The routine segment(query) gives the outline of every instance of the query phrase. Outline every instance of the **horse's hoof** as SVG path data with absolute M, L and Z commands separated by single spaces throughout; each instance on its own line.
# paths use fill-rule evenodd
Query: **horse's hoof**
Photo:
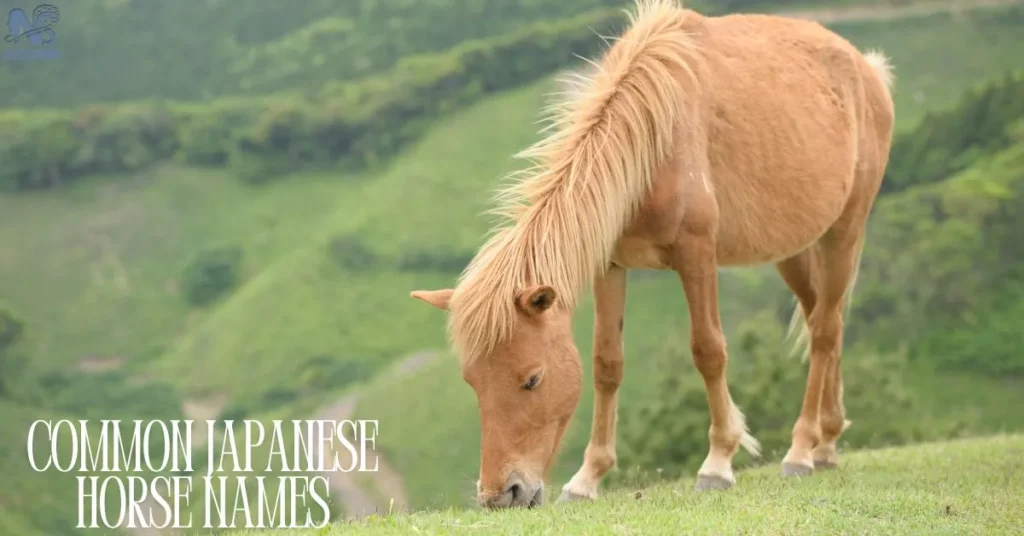
M 726 478 L 716 475 L 698 475 L 694 488 L 698 492 L 727 490 L 733 486 L 733 482 Z
M 814 468 L 792 463 L 782 463 L 782 477 L 808 477 L 812 475 L 814 471 Z
M 575 493 L 564 488 L 556 502 L 559 503 L 568 502 L 589 501 L 595 498 L 586 495 Z
M 814 465 L 814 470 L 829 470 L 838 468 L 838 463 L 833 461 L 825 460 L 815 460 Z

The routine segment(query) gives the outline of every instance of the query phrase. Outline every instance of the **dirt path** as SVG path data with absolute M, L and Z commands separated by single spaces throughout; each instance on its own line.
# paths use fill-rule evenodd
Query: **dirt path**
M 408 510 L 408 504 L 403 480 L 400 474 L 391 467 L 381 453 L 377 450 L 377 472 L 336 472 L 327 474 L 332 499 L 343 507 L 346 519 L 357 519 L 376 513 L 386 513 L 390 509 L 395 512 Z M 312 418 L 337 421 L 353 419 L 359 399 L 359 394 L 351 394 L 323 408 Z M 398 379 L 416 371 L 431 361 L 439 352 L 428 351 L 414 354 L 400 361 L 391 371 L 388 379 Z M 348 466 L 352 463 L 347 451 L 333 450 L 325 453 L 328 460 L 336 456 L 342 466 Z M 367 480 L 374 490 L 365 489 Z M 319 452 L 314 450 L 314 456 L 319 457 Z M 322 448 L 321 444 L 314 448 Z
M 1009 5 L 1024 3 L 1024 0 L 963 0 L 948 2 L 922 0 L 912 1 L 902 5 L 881 3 L 872 5 L 858 5 L 838 7 L 772 11 L 771 14 L 814 20 L 825 24 L 837 22 L 879 20 L 888 20 L 918 17 L 947 12 L 957 13 L 979 8 Z

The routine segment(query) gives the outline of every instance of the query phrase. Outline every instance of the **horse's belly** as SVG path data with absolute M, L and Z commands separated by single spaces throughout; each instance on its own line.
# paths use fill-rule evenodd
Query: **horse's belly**
M 816 241 L 832 226 L 842 213 L 846 204 L 852 180 L 833 175 L 823 177 L 811 184 L 803 183 L 800 188 L 780 188 L 771 193 L 746 191 L 738 186 L 734 192 L 747 197 L 747 202 L 735 203 L 733 199 L 719 199 L 720 216 L 716 247 L 718 264 L 725 266 L 751 265 L 777 262 L 798 254 Z
M 669 253 L 666 249 L 645 238 L 634 236 L 624 236 L 620 240 L 612 258 L 612 262 L 620 267 L 632 269 L 666 269 L 670 267 Z

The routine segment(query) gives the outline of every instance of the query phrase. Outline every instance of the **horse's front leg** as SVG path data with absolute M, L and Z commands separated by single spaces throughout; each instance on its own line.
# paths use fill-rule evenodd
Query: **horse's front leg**
M 759 455 L 759 445 L 747 430 L 744 416 L 731 399 L 726 376 L 727 363 L 726 342 L 721 325 L 718 302 L 716 244 L 715 239 L 714 212 L 694 214 L 694 221 L 684 224 L 678 241 L 674 266 L 680 277 L 687 300 L 691 325 L 691 350 L 693 362 L 704 380 L 710 413 L 709 452 L 698 473 L 695 488 L 699 491 L 730 488 L 735 482 L 731 460 L 741 444 L 753 456 Z
M 615 438 L 616 434 L 617 394 L 623 375 L 623 360 L 622 335 L 626 288 L 626 269 L 612 265 L 594 284 L 595 311 L 593 367 L 595 395 L 591 436 L 585 452 L 583 465 L 564 487 L 560 500 L 596 499 L 599 484 L 604 475 L 616 465 Z

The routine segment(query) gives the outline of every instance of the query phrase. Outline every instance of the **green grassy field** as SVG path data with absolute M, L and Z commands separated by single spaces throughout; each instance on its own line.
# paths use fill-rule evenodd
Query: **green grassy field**
M 1024 528 L 1024 435 L 1010 435 L 842 454 L 842 468 L 801 480 L 783 480 L 774 464 L 739 473 L 737 486 L 728 492 L 701 494 L 692 491 L 692 481 L 671 482 L 639 490 L 625 490 L 605 495 L 590 503 L 548 504 L 536 509 L 495 512 L 459 509 L 403 515 L 375 516 L 361 522 L 333 525 L 327 530 L 294 531 L 290 534 L 390 534 L 395 533 L 440 534 L 469 531 L 491 534 L 861 534 L 1011 534 Z M 270 532 L 240 531 L 238 536 L 251 536 Z

